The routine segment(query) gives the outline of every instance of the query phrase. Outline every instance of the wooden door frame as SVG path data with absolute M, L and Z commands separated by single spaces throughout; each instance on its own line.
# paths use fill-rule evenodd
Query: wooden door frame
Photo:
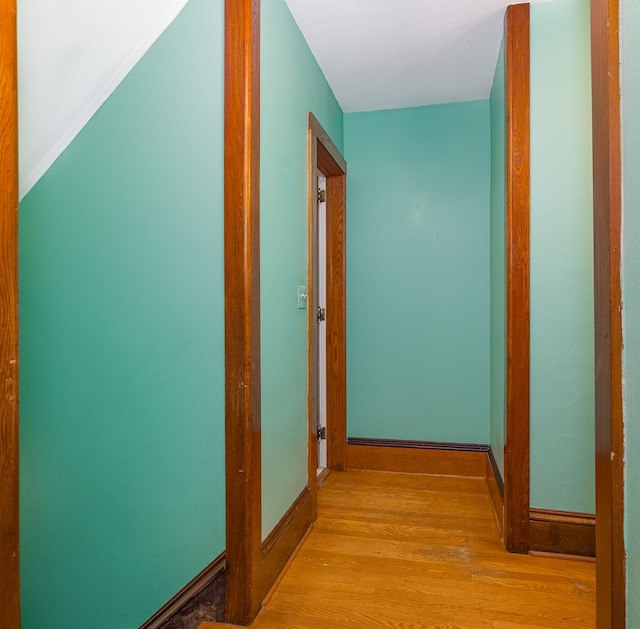
M 506 548 L 511 552 L 525 553 L 529 551 L 530 469 L 530 252 L 529 244 L 530 222 L 530 4 L 520 4 L 507 7 L 505 19 L 505 62 L 506 156 L 506 378 L 504 477 L 504 539 Z
M 0 567 L 0 626 L 7 629 L 20 629 L 19 500 L 19 355 L 18 334 L 19 328 L 18 305 L 18 157 L 16 0 L 0 0 L 0 40 L 1 44 L 0 65 L 0 97 L 1 101 L 0 116 L 1 141 L 0 149 L 0 380 L 2 387 L 0 398 Z
M 312 498 L 313 516 L 315 520 L 317 505 L 317 473 L 318 459 L 316 431 L 317 427 L 317 331 L 316 312 L 317 308 L 315 284 L 317 279 L 316 259 L 318 202 L 316 181 L 319 173 L 327 179 L 326 202 L 327 317 L 326 321 L 327 409 L 327 468 L 332 471 L 344 471 L 346 467 L 346 234 L 346 184 L 347 164 L 340 152 L 314 115 L 310 111 L 308 130 L 308 183 L 309 267 L 308 271 L 309 325 L 308 371 L 309 375 L 308 443 L 308 475 Z
M 626 622 L 626 590 L 624 522 L 624 434 L 622 372 L 623 347 L 621 273 L 622 207 L 620 89 L 620 27 L 619 0 L 591 0 L 591 25 L 593 116 L 594 253 L 595 329 L 596 536 L 597 625 L 599 629 L 624 629 Z

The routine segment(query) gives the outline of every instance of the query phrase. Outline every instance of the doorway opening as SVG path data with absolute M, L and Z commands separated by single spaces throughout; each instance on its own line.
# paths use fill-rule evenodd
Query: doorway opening
M 346 467 L 346 251 L 345 243 L 346 219 L 346 163 L 340 152 L 314 115 L 309 113 L 308 207 L 309 219 L 309 258 L 308 281 L 310 299 L 308 327 L 309 331 L 308 468 L 308 480 L 311 491 L 314 519 L 316 514 L 319 465 L 323 467 L 320 480 L 331 471 L 344 471 Z M 319 428 L 323 428 L 323 439 L 318 440 Z M 320 186 L 324 193 L 317 192 Z
M 326 369 L 327 363 L 326 312 L 326 177 L 320 174 L 317 178 L 318 209 L 317 216 L 318 227 L 315 253 L 317 268 L 317 283 L 316 287 L 317 295 L 316 324 L 318 328 L 318 350 L 317 359 L 318 399 L 317 418 L 318 464 L 317 471 L 319 477 L 327 468 L 327 442 L 326 438 L 327 426 L 327 402 Z

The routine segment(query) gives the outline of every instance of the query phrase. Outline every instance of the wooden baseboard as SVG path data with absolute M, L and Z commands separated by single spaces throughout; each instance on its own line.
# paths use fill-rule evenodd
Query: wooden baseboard
M 140 627 L 140 629 L 158 629 L 184 625 L 177 622 L 177 617 L 191 613 L 189 609 L 197 606 L 197 599 L 205 590 L 214 596 L 208 596 L 207 605 L 215 604 L 210 610 L 209 617 L 205 618 L 200 614 L 201 619 L 214 621 L 224 619 L 224 602 L 225 580 L 226 559 L 224 551 L 212 562 Z
M 488 450 L 486 462 L 486 478 L 487 486 L 498 528 L 501 538 L 504 534 L 504 502 L 503 497 L 504 487 L 501 476 L 491 449 Z
M 486 458 L 489 446 L 480 444 L 465 444 L 413 441 L 349 438 L 347 442 L 347 469 L 353 469 L 430 474 L 446 476 L 460 476 L 484 478 L 486 473 Z
M 539 509 L 530 509 L 530 547 L 532 551 L 591 557 L 595 557 L 595 515 L 589 514 Z
M 264 540 L 262 545 L 263 553 L 260 586 L 263 599 L 265 597 L 286 565 L 289 559 L 303 539 L 312 522 L 312 511 L 311 492 L 309 486 L 305 488 L 268 537 Z
M 263 600 L 263 607 L 267 606 L 277 590 L 279 585 L 284 578 L 290 566 L 294 563 L 297 556 L 313 529 L 313 525 L 311 525 L 304 534 L 302 538 L 290 556 L 285 565 L 276 578 L 273 584 Z
M 223 552 L 187 585 L 140 627 L 140 629 L 182 629 L 186 627 L 196 627 L 204 620 L 215 622 L 224 620 L 224 606 L 226 558 Z M 264 541 L 262 545 L 263 552 L 261 578 L 262 597 L 266 595 L 305 535 L 311 524 L 311 490 L 306 487 L 272 532 Z M 207 599 L 203 602 L 207 607 L 205 615 L 200 604 L 199 598 Z M 196 625 L 191 623 L 191 616 L 197 617 Z
M 317 483 L 316 488 L 318 489 L 322 486 L 324 482 L 328 477 L 332 471 L 328 468 L 324 468 L 320 474 L 318 474 L 317 479 Z
M 504 481 L 496 460 L 493 451 L 489 445 L 488 456 L 488 463 L 490 464 L 492 475 L 496 483 L 499 493 L 501 500 L 504 500 Z

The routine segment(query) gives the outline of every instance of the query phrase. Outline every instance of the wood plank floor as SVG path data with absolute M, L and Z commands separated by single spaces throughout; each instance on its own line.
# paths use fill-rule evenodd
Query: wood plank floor
M 595 563 L 587 561 L 507 554 L 500 541 L 484 480 L 440 477 L 378 472 L 351 471 L 331 474 L 319 491 L 319 516 L 315 526 L 252 627 L 256 629 L 436 629 L 587 629 L 595 627 Z M 199 629 L 218 629 L 225 625 L 205 623 Z

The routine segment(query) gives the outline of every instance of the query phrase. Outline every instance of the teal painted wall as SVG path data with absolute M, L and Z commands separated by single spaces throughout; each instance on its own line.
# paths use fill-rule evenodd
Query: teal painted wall
M 307 285 L 307 145 L 308 113 L 312 110 L 340 150 L 343 144 L 342 112 L 283 0 L 274 0 L 262 3 L 261 65 L 261 308 L 262 417 L 263 533 L 266 537 L 305 487 L 307 480 L 307 310 L 297 310 L 297 285 Z
M 138 627 L 224 549 L 223 176 L 223 3 L 192 0 L 23 201 L 20 208 L 21 371 L 21 541 L 23 629 L 106 629 Z
M 637 596 L 640 589 L 640 508 L 640 400 L 640 185 L 638 178 L 640 167 L 640 7 L 635 0 L 622 0 L 622 33 L 623 41 L 622 56 L 624 208 L 623 243 L 623 267 L 624 379 L 626 442 L 626 516 L 627 580 L 627 627 L 640 627 L 640 601 Z
M 504 40 L 501 45 L 490 96 L 491 132 L 491 174 L 490 281 L 491 316 L 490 331 L 490 444 L 497 464 L 504 480 L 505 412 L 506 338 L 506 244 L 505 240 L 506 196 L 506 132 L 504 46 Z
M 415 108 L 350 114 L 345 115 L 345 151 L 349 167 L 347 201 L 347 319 L 348 435 L 356 437 L 487 443 L 489 439 L 489 263 L 490 131 L 489 100 Z
M 531 507 L 594 513 L 594 441 L 593 284 L 591 104 L 589 0 L 560 0 L 531 6 L 531 415 Z

